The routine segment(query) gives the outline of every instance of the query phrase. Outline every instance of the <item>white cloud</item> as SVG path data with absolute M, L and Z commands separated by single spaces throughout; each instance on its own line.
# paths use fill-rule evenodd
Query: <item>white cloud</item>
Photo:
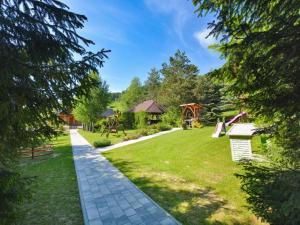
M 212 35 L 208 37 L 207 36 L 209 35 L 210 31 L 209 29 L 205 29 L 194 33 L 194 36 L 202 47 L 205 48 L 206 48 L 211 45 L 217 43 L 216 37 L 215 39 Z
M 168 14 L 172 15 L 173 24 L 172 25 L 175 32 L 183 43 L 185 43 L 184 38 L 184 29 L 188 21 L 193 15 L 193 7 L 191 3 L 187 1 L 181 0 L 144 0 L 145 3 L 150 10 L 155 13 Z
M 115 43 L 124 45 L 125 44 L 131 44 L 129 37 L 127 28 L 132 26 L 139 21 L 139 18 L 135 15 L 123 9 L 121 6 L 112 4 L 112 1 L 106 1 L 104 0 L 98 3 L 94 3 L 90 2 L 86 4 L 81 0 L 65 0 L 65 3 L 70 6 L 70 9 L 78 13 L 86 15 L 88 17 L 88 21 L 85 22 L 85 26 L 81 31 L 84 35 L 99 39 L 108 40 Z

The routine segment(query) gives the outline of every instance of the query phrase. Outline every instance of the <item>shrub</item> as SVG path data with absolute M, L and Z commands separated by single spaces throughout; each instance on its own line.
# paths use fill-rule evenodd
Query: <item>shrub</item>
M 135 116 L 133 112 L 124 112 L 121 114 L 120 123 L 124 124 L 124 127 L 127 129 L 132 129 L 134 127 L 135 123 Z
M 161 131 L 165 131 L 173 129 L 172 128 L 170 125 L 162 123 L 159 123 L 158 125 L 158 129 Z
M 138 132 L 139 135 L 141 136 L 145 136 L 149 135 L 149 130 L 147 129 L 140 129 Z
M 159 124 L 157 123 L 155 124 L 150 125 L 146 128 L 151 129 L 155 129 L 159 130 Z
M 192 121 L 192 128 L 201 128 L 202 126 L 200 122 L 201 121 Z
M 138 135 L 140 134 L 132 134 L 125 136 L 123 139 L 123 141 L 125 141 L 137 139 L 142 136 Z
M 101 119 L 97 121 L 94 126 L 95 131 L 99 132 L 100 131 L 105 127 L 107 122 L 106 119 Z
M 160 131 L 166 131 L 172 129 L 172 127 L 168 124 L 162 123 L 159 123 L 155 124 L 148 126 L 149 131 L 150 129 L 154 129 Z
M 181 120 L 180 117 L 180 113 L 178 109 L 173 108 L 172 110 L 172 108 L 167 111 L 169 112 L 167 112 L 161 116 L 162 122 L 165 124 L 167 124 L 173 127 L 181 126 L 180 125 Z
M 94 147 L 103 147 L 110 146 L 111 145 L 111 141 L 108 139 L 102 139 L 97 141 L 96 141 L 93 143 Z
M 134 118 L 135 128 L 139 128 L 138 129 L 147 127 L 148 115 L 146 112 L 136 112 L 138 113 L 134 113 Z
M 160 132 L 160 130 L 156 129 L 148 129 L 148 135 L 150 135 Z
M 187 124 L 185 123 L 187 122 L 183 122 L 182 125 L 183 130 L 187 130 L 188 128 Z

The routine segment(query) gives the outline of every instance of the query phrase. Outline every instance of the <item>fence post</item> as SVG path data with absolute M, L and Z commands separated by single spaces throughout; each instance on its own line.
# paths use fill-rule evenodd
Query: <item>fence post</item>
M 31 147 L 32 154 L 30 155 L 32 155 L 32 159 L 34 159 L 34 147 Z

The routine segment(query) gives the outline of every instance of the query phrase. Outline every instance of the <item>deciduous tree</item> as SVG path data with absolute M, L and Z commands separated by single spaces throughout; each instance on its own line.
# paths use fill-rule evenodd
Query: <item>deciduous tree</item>
M 94 131 L 94 123 L 99 119 L 101 114 L 106 108 L 108 104 L 110 99 L 109 100 L 110 95 L 109 93 L 108 86 L 105 81 L 101 80 L 98 74 L 96 73 L 91 73 L 90 75 L 98 84 L 97 86 L 93 87 L 90 91 L 90 92 L 89 96 L 82 96 L 77 99 L 77 103 L 75 108 L 74 109 L 74 114 L 76 119 L 84 124 L 84 128 L 90 131 Z
M 121 103 L 125 106 L 125 109 L 129 109 L 133 107 L 137 104 L 143 102 L 145 99 L 145 93 L 144 88 L 141 83 L 139 78 L 138 77 L 134 77 L 131 82 L 129 87 L 123 92 L 120 99 Z

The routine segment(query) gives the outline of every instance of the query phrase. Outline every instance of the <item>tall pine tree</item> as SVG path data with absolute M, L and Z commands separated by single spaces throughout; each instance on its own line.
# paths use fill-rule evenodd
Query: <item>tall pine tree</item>
M 198 102 L 200 102 L 203 106 L 203 108 L 201 112 L 201 121 L 207 124 L 214 124 L 218 121 L 217 120 L 221 118 L 221 95 L 220 91 L 222 87 L 222 86 L 214 82 L 210 73 L 207 74 L 202 76 L 198 76 L 197 78 L 196 85 L 193 91 Z
M 271 143 L 267 148 L 268 163 L 262 163 L 251 162 L 245 165 L 245 173 L 239 176 L 242 180 L 242 188 L 248 195 L 248 201 L 254 213 L 272 224 L 300 224 L 300 200 L 299 196 L 300 190 L 300 77 L 300 25 L 299 14 L 300 4 L 299 0 L 279 1 L 262 0 L 258 1 L 248 0 L 238 0 L 228 1 L 218 0 L 214 1 L 208 0 L 193 0 L 196 7 L 196 11 L 201 16 L 210 13 L 215 14 L 216 19 L 209 24 L 210 34 L 221 39 L 219 49 L 227 61 L 219 78 L 223 80 L 230 85 L 230 91 L 237 96 L 242 96 L 243 102 L 255 118 L 259 119 L 264 131 L 268 133 Z
M 0 197 L 0 214 L 1 222 L 5 224 L 12 224 L 17 206 L 29 192 L 26 186 L 26 181 L 17 170 L 18 157 L 21 148 L 29 146 L 32 142 L 51 138 L 56 134 L 55 127 L 59 122 L 56 111 L 66 111 L 74 106 L 74 96 L 81 96 L 89 93 L 90 88 L 94 86 L 95 82 L 88 74 L 92 71 L 96 72 L 98 66 L 102 66 L 106 51 L 102 50 L 96 53 L 86 51 L 85 47 L 94 43 L 79 35 L 76 30 L 82 28 L 87 18 L 83 15 L 77 14 L 70 11 L 67 5 L 57 0 L 20 0 L 16 1 L 8 0 L 1 0 L 0 5 L 0 70 L 1 77 L 0 86 Z M 76 53 L 77 59 L 73 58 Z
M 145 85 L 146 97 L 147 99 L 156 101 L 157 103 L 158 99 L 161 85 L 161 80 L 160 73 L 156 68 L 152 68 L 146 81 L 144 87 Z
M 169 59 L 169 63 L 164 63 L 162 66 L 161 72 L 163 79 L 161 87 L 160 102 L 167 107 L 179 107 L 180 104 L 192 102 L 196 99 L 193 92 L 195 85 L 196 78 L 199 72 L 197 66 L 193 65 L 188 58 L 184 52 L 179 50 Z

